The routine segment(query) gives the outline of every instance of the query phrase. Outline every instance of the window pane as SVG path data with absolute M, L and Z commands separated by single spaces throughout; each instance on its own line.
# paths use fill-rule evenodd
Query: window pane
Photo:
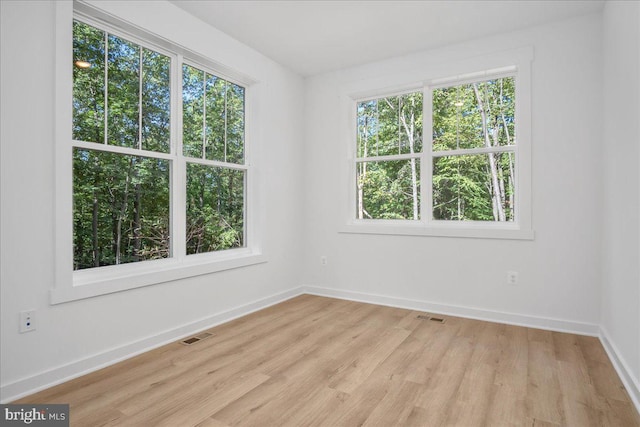
M 108 144 L 168 153 L 170 148 L 170 58 L 75 20 L 73 26 L 74 37 L 73 110 L 73 138 L 80 141 L 105 143 L 105 125 L 107 130 Z M 105 121 L 105 81 L 106 85 L 106 124 Z M 107 70 L 105 70 L 105 54 L 107 58 Z
M 169 257 L 170 162 L 165 160 L 75 148 L 73 156 L 73 205 L 74 269 L 80 269 Z
M 238 85 L 232 83 L 228 83 L 227 92 L 227 130 L 226 161 L 231 163 L 244 164 L 244 146 L 245 124 L 245 89 Z
M 361 102 L 357 104 L 357 153 L 358 157 L 366 157 L 401 154 L 417 153 L 422 151 L 422 113 L 423 97 L 421 92 L 413 93 Z
M 514 221 L 514 202 L 515 156 L 513 152 L 472 155 L 450 156 L 433 158 L 433 218 L 437 220 L 509 221 Z
M 420 216 L 420 172 L 418 159 L 377 162 L 357 162 L 357 200 L 356 213 L 358 219 L 405 219 L 418 220 Z
M 73 57 L 74 61 L 73 72 L 73 139 L 89 142 L 104 143 L 104 93 L 105 71 L 104 67 L 105 51 L 105 33 L 102 31 L 77 21 L 73 21 Z
M 196 254 L 234 248 L 244 247 L 244 195 L 245 175 L 244 171 L 188 163 L 187 168 L 187 222 L 186 226 L 187 230 L 186 240 L 187 254 Z
M 216 76 L 187 65 L 183 65 L 183 152 L 186 156 L 239 164 L 244 163 L 245 107 L 245 89 Z
M 182 91 L 183 105 L 183 155 L 198 158 L 203 158 L 204 106 L 204 72 L 196 69 L 187 65 L 183 65 L 183 87 Z
M 227 82 L 215 76 L 207 74 L 206 103 L 206 148 L 205 157 L 210 160 L 214 160 L 225 161 L 225 134 L 226 112 L 225 106 L 226 102 L 226 96 Z
M 170 152 L 170 69 L 171 61 L 169 57 L 147 49 L 142 48 L 142 145 L 142 149 L 166 153 Z
M 108 91 L 107 99 L 108 103 L 107 118 L 108 140 L 109 144 L 133 148 L 138 148 L 139 136 L 139 113 L 140 77 L 139 73 L 140 65 L 140 48 L 135 44 L 109 34 L 108 39 L 108 75 L 107 79 Z
M 515 145 L 515 83 L 513 77 L 509 77 L 437 89 L 433 89 L 433 150 L 438 151 L 454 149 L 466 149 L 484 147 Z

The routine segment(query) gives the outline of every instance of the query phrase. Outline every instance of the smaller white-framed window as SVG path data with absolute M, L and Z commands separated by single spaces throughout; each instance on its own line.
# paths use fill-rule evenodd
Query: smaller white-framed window
M 501 55 L 495 66 L 484 68 L 491 60 L 480 61 L 483 65 L 476 69 L 458 65 L 448 77 L 427 78 L 419 82 L 400 82 L 401 91 L 372 89 L 369 97 L 363 90 L 350 98 L 352 136 L 349 187 L 348 218 L 342 232 L 385 234 L 517 239 L 532 239 L 531 214 L 531 50 L 524 49 L 514 54 Z

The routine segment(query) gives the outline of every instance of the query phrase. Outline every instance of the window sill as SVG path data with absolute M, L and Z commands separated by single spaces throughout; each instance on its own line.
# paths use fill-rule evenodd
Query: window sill
M 339 233 L 416 236 L 495 239 L 518 240 L 534 240 L 534 230 L 526 230 L 514 225 L 505 224 L 461 223 L 441 222 L 428 225 L 424 222 L 418 221 L 411 221 L 407 223 L 403 221 L 369 220 L 350 222 L 339 229 Z
M 89 270 L 82 270 L 73 272 L 72 285 L 57 287 L 51 290 L 51 301 L 52 305 L 148 286 L 201 275 L 268 262 L 266 256 L 261 253 L 247 249 L 238 249 L 212 254 L 191 255 L 181 260 L 173 259 L 167 259 L 115 266 L 107 266 Z

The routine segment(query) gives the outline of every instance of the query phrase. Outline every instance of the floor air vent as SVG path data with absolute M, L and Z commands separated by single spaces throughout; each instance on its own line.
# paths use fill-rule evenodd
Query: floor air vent
M 418 315 L 417 318 L 423 320 L 428 320 L 439 323 L 445 323 L 445 319 L 444 318 L 434 317 L 427 315 Z
M 186 345 L 190 345 L 195 344 L 195 343 L 207 338 L 213 336 L 214 334 L 208 332 L 204 332 L 196 336 L 192 337 L 191 337 L 181 341 L 182 344 Z

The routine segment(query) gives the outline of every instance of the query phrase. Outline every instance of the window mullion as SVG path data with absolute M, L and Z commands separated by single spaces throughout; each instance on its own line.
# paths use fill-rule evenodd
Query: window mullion
M 139 50 L 139 85 L 138 108 L 138 149 L 142 150 L 142 101 L 143 79 L 143 49 L 140 45 Z
M 203 109 L 202 132 L 202 159 L 206 159 L 206 136 L 207 128 L 206 124 L 207 110 L 207 94 L 206 87 L 207 73 L 203 71 L 202 73 L 203 77 L 203 94 L 202 98 L 203 102 Z
M 507 145 L 505 146 L 499 146 L 483 147 L 468 149 L 444 150 L 432 152 L 433 157 L 448 157 L 453 156 L 472 155 L 494 153 L 514 153 L 518 150 L 516 145 Z
M 423 151 L 421 169 L 421 176 L 423 180 L 422 191 L 422 212 L 421 217 L 426 224 L 431 225 L 433 218 L 433 126 L 433 95 L 431 87 L 425 86 L 423 90 Z
M 241 170 L 245 171 L 249 169 L 248 165 L 242 164 L 231 163 L 213 160 L 194 158 L 188 157 L 184 157 L 185 163 L 190 163 L 223 168 L 235 170 Z
M 229 82 L 225 81 L 224 90 L 224 154 L 223 158 L 225 163 L 227 160 L 227 125 L 228 123 L 227 118 L 228 114 L 227 103 L 227 99 L 228 83 Z
M 171 133 L 173 152 L 171 183 L 171 236 L 170 241 L 172 257 L 179 259 L 183 259 L 186 255 L 186 163 L 183 156 L 183 146 L 182 95 L 182 64 L 183 59 L 182 55 L 178 55 L 172 58 L 171 71 Z
M 396 154 L 392 155 L 376 156 L 360 157 L 355 159 L 356 163 L 367 162 L 387 161 L 400 160 L 409 160 L 413 158 L 420 158 L 420 153 L 408 153 L 406 154 Z
M 104 152 L 108 152 L 132 156 L 136 156 L 162 159 L 173 160 L 174 156 L 170 154 L 145 150 L 140 150 L 136 148 L 131 148 L 114 145 L 109 145 L 105 146 L 102 144 L 91 142 L 72 140 L 71 144 L 73 147 Z
M 104 144 L 108 146 L 108 71 L 109 65 L 108 58 L 109 46 L 108 39 L 109 39 L 107 30 L 105 33 L 105 45 L 104 68 L 104 133 Z

